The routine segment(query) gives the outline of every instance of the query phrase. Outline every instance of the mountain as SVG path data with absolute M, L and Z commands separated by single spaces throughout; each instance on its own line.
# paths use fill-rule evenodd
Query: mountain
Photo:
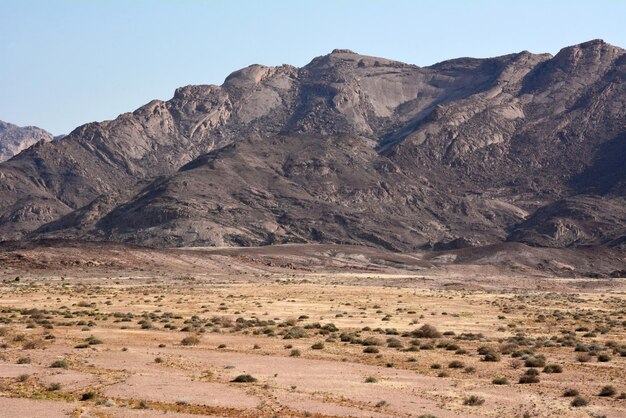
M 9 159 L 23 150 L 41 141 L 46 142 L 53 140 L 53 135 L 42 129 L 32 126 L 24 127 L 20 127 L 6 122 L 0 121 L 0 162 L 5 161 Z
M 112 121 L 82 125 L 61 140 L 34 146 L 0 165 L 0 239 L 66 238 L 128 242 L 154 246 L 227 245 L 243 246 L 298 242 L 317 242 L 372 245 L 402 252 L 425 248 L 451 249 L 510 241 L 536 246 L 565 247 L 588 245 L 626 248 L 626 55 L 624 49 L 596 40 L 565 48 L 555 56 L 525 52 L 487 59 L 459 58 L 424 68 L 338 49 L 300 68 L 253 65 L 230 74 L 221 86 L 203 85 L 178 88 L 170 101 L 153 101 Z

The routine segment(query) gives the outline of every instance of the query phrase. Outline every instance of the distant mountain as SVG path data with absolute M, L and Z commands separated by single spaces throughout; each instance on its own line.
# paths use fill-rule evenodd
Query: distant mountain
M 83 125 L 61 140 L 35 146 L 0 165 L 0 239 L 68 238 L 130 242 L 158 246 L 211 245 L 262 245 L 293 242 L 318 242 L 374 245 L 404 252 L 422 248 L 452 249 L 512 240 L 538 246 L 563 247 L 586 245 L 626 247 L 626 51 L 598 40 L 562 49 L 556 56 L 524 52 L 488 59 L 459 58 L 423 68 L 390 60 L 360 55 L 348 50 L 336 50 L 300 68 L 253 65 L 231 74 L 221 86 L 188 86 L 177 89 L 171 101 L 153 101 L 112 121 Z
M 42 129 L 32 126 L 24 127 L 20 127 L 6 122 L 0 121 L 0 162 L 7 160 L 27 148 L 40 141 L 47 142 L 51 141 L 53 138 L 52 134 Z

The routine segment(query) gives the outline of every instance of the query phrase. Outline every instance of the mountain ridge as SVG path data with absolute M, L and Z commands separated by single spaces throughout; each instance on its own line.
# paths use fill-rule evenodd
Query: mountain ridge
M 626 56 L 624 50 L 598 40 L 563 48 L 556 56 L 524 52 L 484 59 L 460 58 L 422 67 L 337 49 L 301 67 L 252 65 L 230 74 L 221 86 L 202 85 L 179 87 L 170 101 L 154 100 L 111 121 L 82 125 L 60 141 L 36 146 L 0 166 L 0 180 L 7 197 L 0 205 L 0 239 L 66 238 L 111 240 L 157 246 L 216 245 L 261 245 L 290 242 L 329 242 L 380 246 L 400 252 L 445 245 L 480 245 L 510 240 L 540 246 L 621 245 L 626 218 L 623 213 L 626 179 L 620 157 L 625 152 Z

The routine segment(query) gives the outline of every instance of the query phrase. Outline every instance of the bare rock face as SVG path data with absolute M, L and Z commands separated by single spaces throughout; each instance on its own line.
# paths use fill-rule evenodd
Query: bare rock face
M 5 161 L 27 148 L 39 142 L 48 142 L 53 140 L 53 135 L 44 130 L 33 126 L 25 127 L 20 127 L 6 122 L 0 121 L 0 162 Z
M 34 146 L 0 166 L 0 239 L 69 238 L 130 242 L 158 246 L 211 245 L 260 245 L 295 242 L 318 242 L 372 245 L 398 251 L 426 248 L 455 249 L 485 245 L 510 240 L 537 246 L 562 247 L 584 245 L 620 246 L 624 242 L 626 182 L 626 55 L 624 50 L 597 40 L 562 49 L 556 56 L 524 52 L 488 59 L 459 58 L 424 68 L 338 49 L 300 68 L 253 65 L 232 73 L 221 86 L 204 85 L 180 87 L 170 101 L 153 101 L 114 120 L 81 126 L 59 141 Z

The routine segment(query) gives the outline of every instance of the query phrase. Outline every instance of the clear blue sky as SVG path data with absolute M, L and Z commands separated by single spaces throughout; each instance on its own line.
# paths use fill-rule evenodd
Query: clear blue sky
M 562 47 L 598 38 L 626 48 L 626 1 L 489 0 L 387 1 L 298 0 L 226 1 L 175 0 L 0 0 L 0 119 L 21 125 L 37 125 L 56 134 L 67 133 L 77 126 L 90 121 L 111 119 L 124 112 L 131 111 L 154 98 L 170 99 L 176 87 L 191 84 L 220 84 L 230 72 L 253 63 L 276 65 L 286 63 L 301 66 L 335 48 L 348 48 L 363 54 L 381 56 L 423 66 L 458 56 L 488 57 L 524 50 L 555 53 Z

